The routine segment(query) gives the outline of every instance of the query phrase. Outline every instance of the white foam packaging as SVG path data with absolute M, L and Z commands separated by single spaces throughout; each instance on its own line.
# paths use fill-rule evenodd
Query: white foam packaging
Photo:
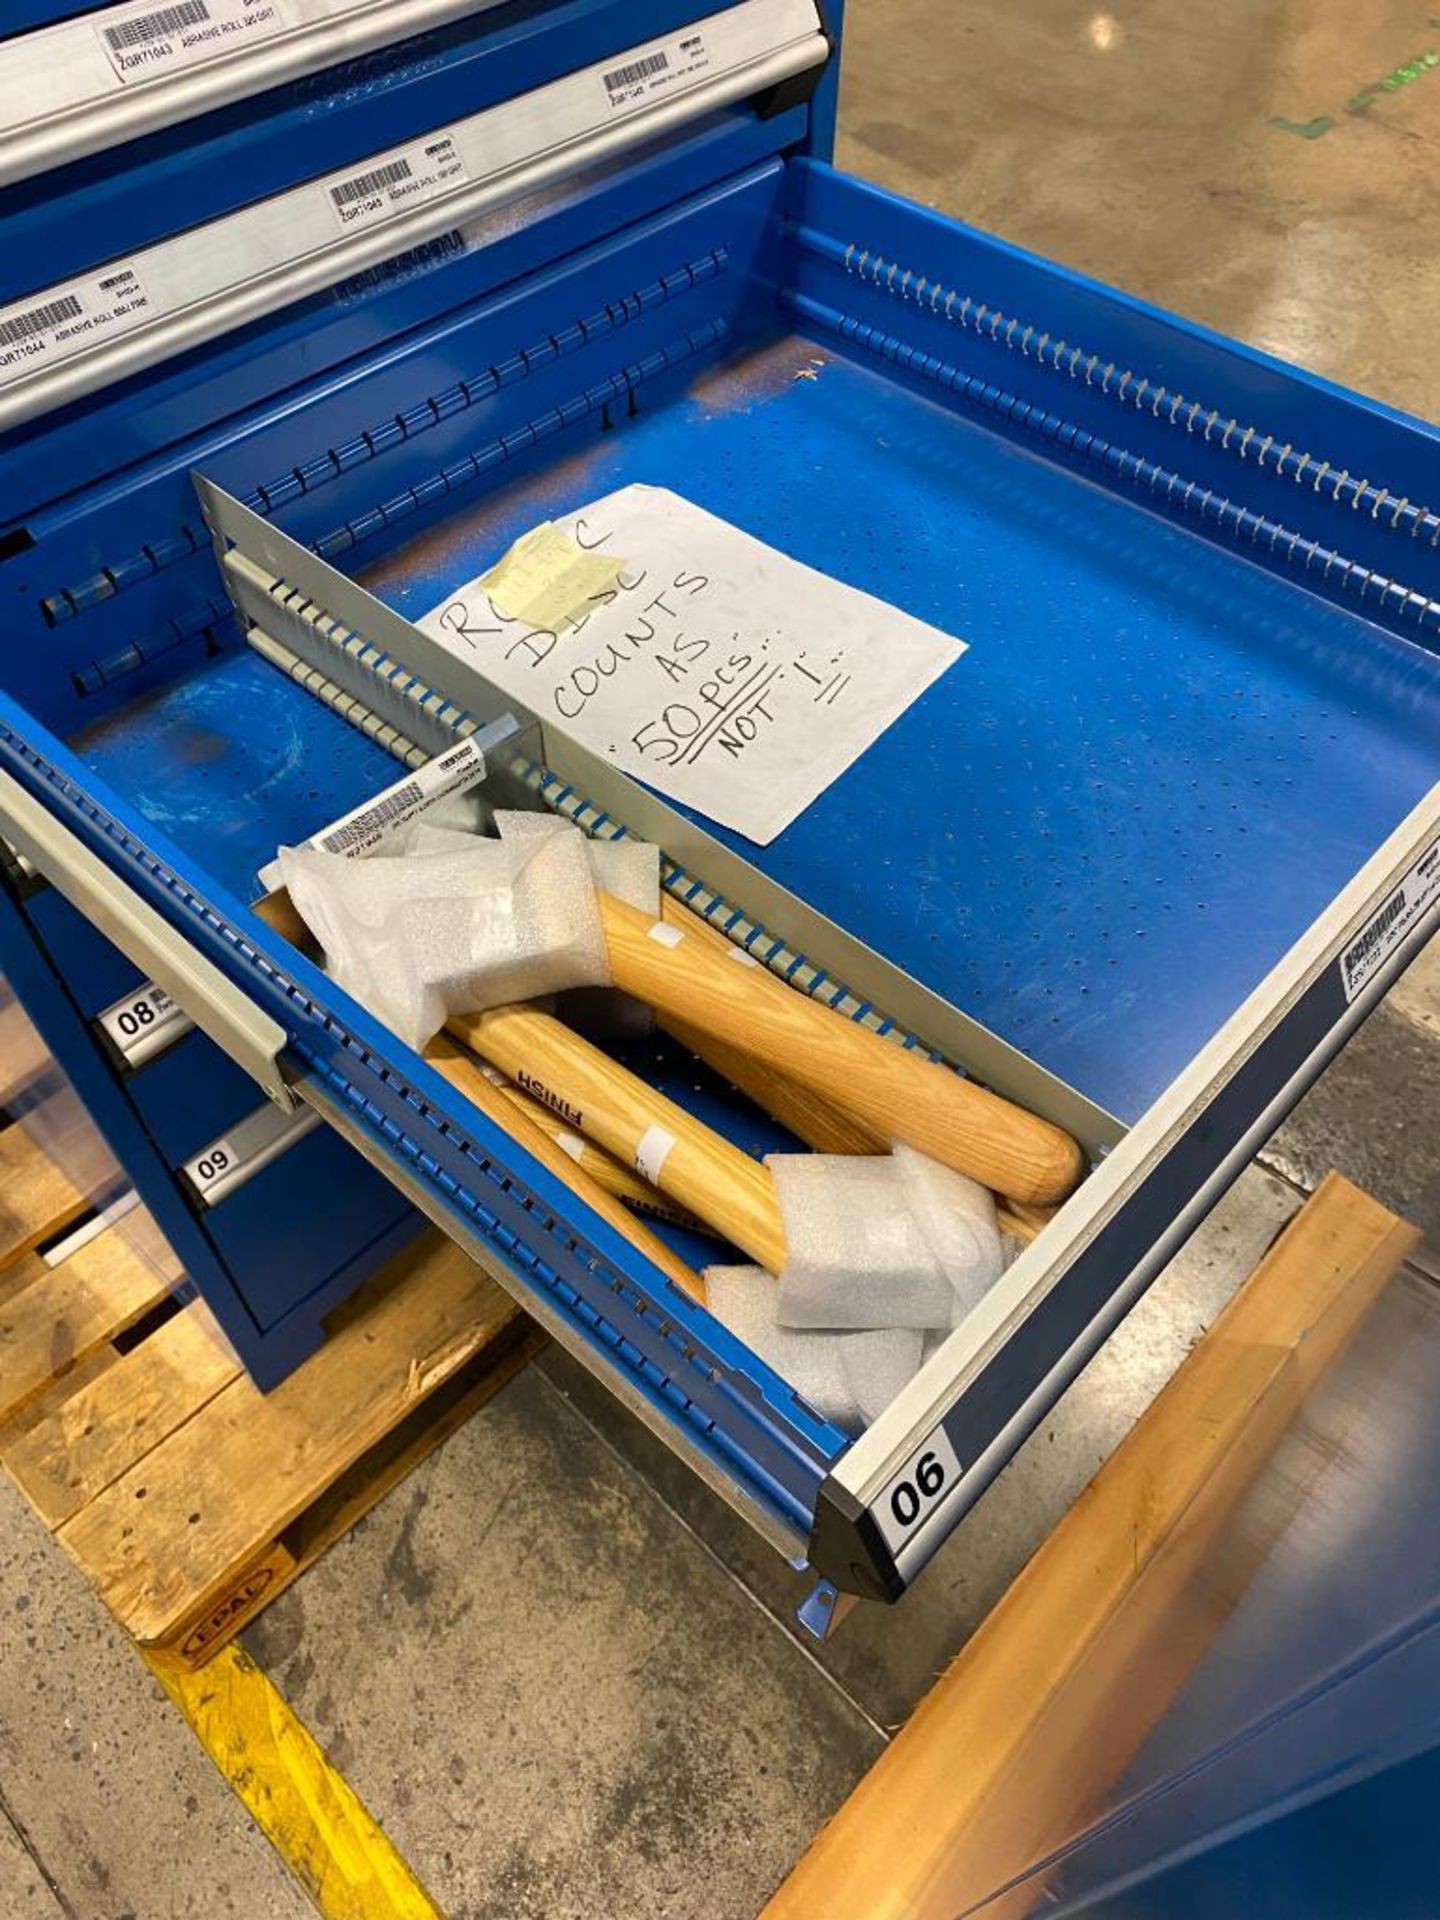
M 422 1048 L 452 1014 L 533 999 L 568 987 L 609 985 L 610 976 L 585 839 L 573 827 L 546 821 L 547 831 L 507 828 L 517 815 L 496 814 L 502 838 L 488 839 L 422 821 L 370 858 L 351 860 L 309 848 L 282 848 L 277 860 L 293 903 L 324 949 L 327 972 L 411 1045 Z
M 709 1311 L 774 1370 L 814 1409 L 846 1431 L 857 1432 L 876 1418 L 910 1380 L 920 1365 L 923 1336 L 918 1329 L 899 1328 L 847 1331 L 806 1331 L 783 1326 L 776 1319 L 777 1293 L 774 1277 L 758 1267 L 710 1267 L 705 1273 Z
M 1001 1272 L 1000 1240 L 992 1195 L 976 1183 L 901 1145 L 889 1156 L 773 1155 L 767 1161 L 776 1187 L 788 1257 L 778 1281 L 779 1324 L 795 1328 L 951 1328 L 990 1288 Z

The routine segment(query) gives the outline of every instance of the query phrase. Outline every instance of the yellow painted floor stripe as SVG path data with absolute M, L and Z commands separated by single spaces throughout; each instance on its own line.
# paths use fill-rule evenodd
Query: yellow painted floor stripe
M 336 1770 L 269 1678 L 240 1648 L 229 1644 L 198 1672 L 177 1671 L 139 1651 L 208 1752 L 209 1756 L 326 1920 L 445 1920 L 441 1912 L 341 1774 Z

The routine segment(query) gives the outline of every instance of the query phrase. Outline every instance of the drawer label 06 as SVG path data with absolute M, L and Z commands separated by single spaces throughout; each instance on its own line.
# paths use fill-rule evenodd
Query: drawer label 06
M 413 205 L 422 204 L 468 179 L 467 169 L 453 133 L 438 133 L 370 161 L 361 170 L 328 179 L 322 186 L 332 214 L 341 230 L 358 230 L 382 222 Z
M 0 387 L 67 358 L 107 336 L 123 332 L 156 314 L 135 266 L 121 262 L 0 308 Z
M 155 4 L 153 0 L 142 0 L 140 5 L 110 11 L 95 23 L 95 34 L 120 82 L 128 84 L 209 59 L 233 47 L 268 37 L 288 25 L 281 0 L 170 0 L 169 4 Z
M 936 1428 L 890 1480 L 870 1509 L 891 1552 L 897 1553 L 959 1483 L 963 1470 L 943 1425 Z
M 1435 842 L 1415 864 L 1341 955 L 1341 974 L 1347 1003 L 1353 1000 L 1391 954 L 1401 944 L 1415 924 L 1440 894 L 1440 842 Z

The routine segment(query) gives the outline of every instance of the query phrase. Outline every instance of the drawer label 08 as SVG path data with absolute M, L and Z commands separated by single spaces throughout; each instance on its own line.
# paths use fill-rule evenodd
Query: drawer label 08
M 175 0 L 157 6 L 153 0 L 141 0 L 141 4 L 107 12 L 95 24 L 96 37 L 120 82 L 129 84 L 212 58 L 236 46 L 271 36 L 289 24 L 280 0 Z
M 98 1025 L 119 1053 L 127 1066 L 133 1068 L 142 1065 L 191 1029 L 192 1023 L 184 1011 L 161 986 L 151 982 L 136 990 L 98 1015 Z
M 898 1553 L 962 1479 L 963 1470 L 943 1425 L 937 1426 L 886 1485 L 870 1509 L 891 1553 Z
M 1413 926 L 1440 895 L 1440 842 L 1436 842 L 1423 854 L 1341 955 L 1341 975 L 1347 1003 L 1353 1000 L 1391 954 L 1404 941 Z

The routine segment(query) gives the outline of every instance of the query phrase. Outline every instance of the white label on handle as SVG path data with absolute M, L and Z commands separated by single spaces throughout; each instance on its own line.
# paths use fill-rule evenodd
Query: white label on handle
M 371 160 L 362 171 L 333 177 L 320 184 L 331 212 L 341 230 L 361 229 L 386 219 L 399 210 L 422 204 L 468 180 L 467 170 L 454 134 L 438 131 L 431 136 Z
M 227 1135 L 213 1142 L 201 1153 L 185 1164 L 184 1171 L 199 1195 L 203 1197 L 239 1170 L 241 1162 L 238 1150 Z
M 99 338 L 121 333 L 152 317 L 155 310 L 134 265 L 120 261 L 101 270 L 48 289 L 43 296 L 32 296 L 0 308 L 0 388 L 35 370 L 60 362 L 91 346 Z
M 684 932 L 670 923 L 656 921 L 647 929 L 647 937 L 656 944 L 669 948 L 677 947 L 684 939 Z
M 129 84 L 209 59 L 236 46 L 271 36 L 289 24 L 280 0 L 170 0 L 170 4 L 155 5 L 153 0 L 141 0 L 137 6 L 111 10 L 95 24 L 96 37 L 121 83 Z
M 1435 843 L 1421 857 L 1341 956 L 1341 974 L 1347 1003 L 1352 1001 L 1393 950 L 1403 942 L 1412 927 L 1440 893 L 1440 842 Z
M 637 1145 L 633 1163 L 636 1171 L 653 1185 L 658 1185 L 665 1162 L 676 1143 L 675 1136 L 659 1126 L 650 1126 Z
M 870 1509 L 887 1544 L 896 1555 L 962 1478 L 962 1468 L 943 1426 L 937 1426 L 888 1483 Z
M 606 103 L 612 111 L 649 104 L 651 100 L 703 73 L 711 64 L 703 33 L 693 30 L 603 72 L 601 82 Z
M 115 1003 L 98 1016 L 98 1024 L 130 1068 L 140 1066 L 190 1031 L 193 1023 L 162 987 L 151 982 Z
M 454 793 L 479 782 L 485 775 L 484 754 L 471 738 L 434 757 L 411 774 L 305 841 L 304 846 L 352 859 L 366 856 L 406 824 Z M 261 886 L 271 892 L 282 883 L 278 862 L 270 862 L 258 875 Z

